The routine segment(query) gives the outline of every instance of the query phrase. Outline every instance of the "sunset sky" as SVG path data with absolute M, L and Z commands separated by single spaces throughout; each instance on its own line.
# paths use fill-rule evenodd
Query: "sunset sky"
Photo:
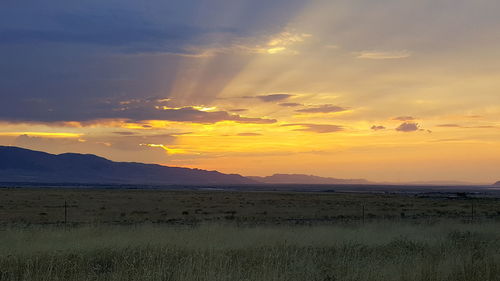
M 0 1 L 0 145 L 12 145 L 54 153 L 73 152 L 96 154 L 117 161 L 132 161 L 215 170 L 246 175 L 270 175 L 274 173 L 300 173 L 343 178 L 364 178 L 375 181 L 408 181 L 451 180 L 490 183 L 500 180 L 500 0 L 355 0 L 351 1 L 259 0 L 188 0 L 172 1 L 90 0 L 86 1 L 40 0 Z

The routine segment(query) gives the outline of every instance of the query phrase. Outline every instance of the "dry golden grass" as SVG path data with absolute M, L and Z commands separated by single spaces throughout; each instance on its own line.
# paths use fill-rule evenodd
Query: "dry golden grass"
M 0 224 L 56 224 L 64 222 L 64 203 L 67 202 L 67 221 L 73 224 L 103 223 L 124 224 L 133 224 L 146 222 L 176 224 L 191 224 L 203 222 L 223 222 L 228 221 L 246 224 L 294 224 L 352 222 L 362 220 L 362 208 L 365 207 L 365 221 L 385 219 L 400 220 L 429 220 L 447 218 L 470 221 L 472 201 L 467 199 L 421 198 L 409 195 L 353 194 L 329 193 L 269 192 L 184 191 L 158 190 L 94 189 L 54 189 L 0 188 Z M 500 218 L 500 200 L 493 198 L 474 199 L 475 219 L 490 220 Z
M 388 221 L 355 226 L 340 225 L 320 226 L 273 226 L 241 227 L 213 225 L 204 225 L 195 227 L 142 225 L 137 227 L 127 226 L 100 226 L 69 228 L 42 226 L 6 229 L 0 233 L 0 281 L 27 280 L 63 280 L 67 281 L 100 280 L 164 280 L 187 281 L 201 280 L 210 281 L 260 281 L 264 280 L 287 281 L 309 280 L 314 281 L 349 280 L 371 281 L 410 280 L 487 281 L 500 280 L 500 227 L 499 223 L 465 224 L 443 222 L 436 224 L 414 224 Z

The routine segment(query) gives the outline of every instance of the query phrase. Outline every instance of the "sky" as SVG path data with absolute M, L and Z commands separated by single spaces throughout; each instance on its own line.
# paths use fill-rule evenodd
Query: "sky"
M 264 176 L 276 173 L 299 173 L 342 178 L 359 178 L 391 182 L 452 180 L 485 183 L 500 181 L 500 2 L 496 0 L 357 0 L 349 1 L 327 0 L 201 0 L 163 1 L 99 0 L 77 1 L 55 0 L 0 1 L 0 145 L 12 145 L 54 153 L 74 152 L 95 154 L 117 161 L 130 161 L 215 170 L 227 173 Z

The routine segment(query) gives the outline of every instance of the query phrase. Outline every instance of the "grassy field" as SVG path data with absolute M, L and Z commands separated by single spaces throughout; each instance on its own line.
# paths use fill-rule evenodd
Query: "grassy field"
M 194 224 L 204 222 L 235 222 L 243 224 L 287 224 L 332 223 L 367 220 L 429 220 L 447 218 L 459 220 L 470 220 L 472 216 L 472 205 L 474 205 L 474 216 L 476 220 L 491 220 L 500 219 L 500 198 L 449 198 L 445 197 L 423 198 L 411 195 L 369 194 L 348 193 L 250 192 L 204 191 L 142 190 L 112 189 L 94 189 L 0 188 L 0 225 L 53 224 L 63 223 L 65 219 L 65 201 L 67 205 L 67 222 L 73 224 L 132 224 L 148 222 L 167 224 Z
M 180 280 L 248 281 L 277 280 L 289 281 L 298 280 L 385 280 L 422 280 L 479 281 L 500 280 L 500 227 L 499 223 L 463 224 L 442 222 L 438 224 L 414 224 L 389 222 L 354 226 L 342 225 L 320 226 L 241 227 L 213 225 L 204 225 L 195 227 L 143 225 L 137 227 L 123 226 L 109 226 L 70 228 L 52 227 L 35 227 L 20 229 L 7 229 L 1 232 L 0 247 L 0 280 Z
M 2 188 L 0 192 L 0 280 L 65 280 L 195 280 L 200 281 L 277 280 L 316 280 L 321 281 L 344 280 L 420 280 L 479 281 L 500 280 L 500 201 L 495 198 L 422 197 L 411 195 L 333 193 L 186 191 L 158 190 L 90 189 L 54 189 Z

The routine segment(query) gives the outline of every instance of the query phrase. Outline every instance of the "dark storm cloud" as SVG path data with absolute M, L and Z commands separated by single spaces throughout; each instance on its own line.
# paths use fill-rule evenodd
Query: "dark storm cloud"
M 81 121 L 106 118 L 183 120 L 197 122 L 215 122 L 219 120 L 231 120 L 239 122 L 273 122 L 273 120 L 257 118 L 248 118 L 226 112 L 200 112 L 194 109 L 170 110 L 161 111 L 147 108 L 141 114 L 137 108 L 117 111 L 113 101 L 160 95 L 164 98 L 169 98 L 179 73 L 185 66 L 185 60 L 197 59 L 183 55 L 197 55 L 202 49 L 231 46 L 238 38 L 265 38 L 282 30 L 283 26 L 305 4 L 300 0 L 255 1 L 194 0 L 186 1 L 177 0 L 169 1 L 153 0 L 146 2 L 127 0 L 93 0 L 74 2 L 61 0 L 27 1 L 0 1 L 0 120 L 40 122 Z M 215 71 L 208 71 L 206 77 L 197 78 L 198 85 L 193 93 L 186 93 L 180 105 L 203 104 L 209 102 L 232 77 L 227 73 L 238 73 L 245 64 L 236 60 L 228 62 L 220 58 L 213 61 Z M 221 11 L 237 17 L 221 17 Z M 223 81 L 215 86 L 211 81 Z
M 287 99 L 293 96 L 294 95 L 286 94 L 272 94 L 268 95 L 262 95 L 255 97 L 264 102 L 273 102 L 282 101 Z
M 44 42 L 51 43 L 71 45 L 86 44 L 127 47 L 127 50 L 169 52 L 185 51 L 185 47 L 199 44 L 228 43 L 231 36 L 210 38 L 211 33 L 220 33 L 243 37 L 280 28 L 279 22 L 285 21 L 304 4 L 297 0 L 288 1 L 280 0 L 271 2 L 265 1 L 214 1 L 208 2 L 200 0 L 186 1 L 167 1 L 153 0 L 146 3 L 128 0 L 119 1 L 113 0 L 96 0 L 82 1 L 77 4 L 66 1 L 56 0 L 39 1 L 29 0 L 25 1 L 3 1 L 0 5 L 0 44 L 36 44 Z M 231 12 L 241 14 L 236 21 L 227 22 L 220 15 L 220 11 Z M 287 9 L 282 9 L 285 2 Z
M 294 126 L 300 127 L 294 130 L 296 131 L 304 131 L 318 133 L 328 133 L 344 131 L 343 127 L 338 125 L 322 124 L 299 123 L 298 123 L 294 124 L 285 124 L 280 126 L 285 127 L 289 127 L 291 126 L 296 127 Z
M 419 123 L 405 122 L 400 125 L 395 129 L 396 131 L 405 132 L 411 132 L 418 131 L 420 128 L 418 124 Z
M 122 51 L 129 52 L 160 52 L 187 53 L 184 47 L 188 42 L 191 44 L 200 43 L 198 38 L 202 35 L 213 33 L 230 33 L 234 30 L 219 28 L 211 29 L 184 24 L 175 24 L 164 26 L 148 22 L 133 12 L 121 12 L 90 14 L 82 14 L 70 13 L 54 15 L 49 20 L 54 23 L 52 27 L 42 27 L 6 28 L 0 29 L 0 44 L 27 44 L 56 43 L 78 45 L 96 45 L 106 47 L 122 47 Z
M 178 46 L 166 43 L 170 41 L 185 40 L 194 37 L 199 31 L 194 28 L 184 26 L 180 26 L 169 30 L 158 30 L 145 28 L 143 29 L 136 27 L 132 29 L 116 29 L 84 32 L 86 30 L 78 31 L 54 30 L 6 30 L 0 31 L 0 44 L 36 44 L 45 42 L 56 43 L 85 44 L 92 44 L 108 46 L 127 46 L 129 51 L 148 51 L 183 52 L 184 50 Z
M 319 106 L 307 108 L 296 110 L 296 112 L 305 113 L 330 113 L 346 111 L 348 109 L 339 106 L 329 105 L 322 105 L 320 106 Z

